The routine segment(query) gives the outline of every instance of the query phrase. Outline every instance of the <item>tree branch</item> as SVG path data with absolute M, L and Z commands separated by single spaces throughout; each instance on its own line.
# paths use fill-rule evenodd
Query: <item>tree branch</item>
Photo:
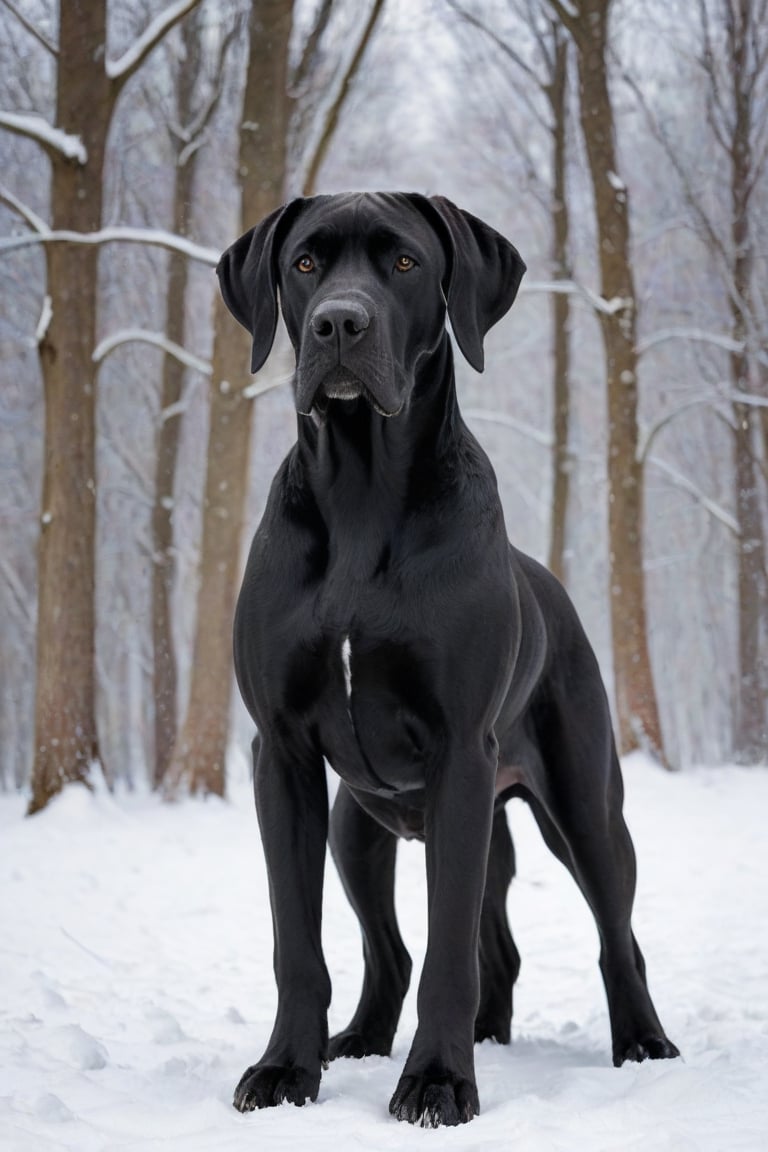
M 447 0 L 448 6 L 466 22 L 480 31 L 490 38 L 500 51 L 510 58 L 517 67 L 538 87 L 542 87 L 542 81 L 531 66 L 504 40 L 500 37 L 490 25 L 463 7 L 455 0 Z
M 212 368 L 210 362 L 202 359 L 189 352 L 180 345 L 166 338 L 163 333 L 156 333 L 134 328 L 121 330 L 103 339 L 97 346 L 92 355 L 93 363 L 100 364 L 114 350 L 129 343 L 145 343 L 159 348 L 187 367 L 191 368 L 207 376 L 211 376 Z
M 57 58 L 59 54 L 57 46 L 51 41 L 30 22 L 27 17 L 22 14 L 11 0 L 0 0 L 8 10 L 12 13 L 25 29 L 29 33 L 52 55 Z
M 74 231 L 48 231 L 0 240 L 0 252 L 9 251 L 42 243 L 62 243 L 94 245 L 118 242 L 127 242 L 159 247 L 182 253 L 191 259 L 213 267 L 217 265 L 220 255 L 219 251 L 196 244 L 180 236 L 159 230 L 114 226 L 90 233 L 82 233 Z
M 296 97 L 301 95 L 316 63 L 319 46 L 329 22 L 333 7 L 333 0 L 323 0 L 303 49 L 301 58 L 296 68 L 291 81 L 292 94 Z
M 21 201 L 8 189 L 4 185 L 0 185 L 0 201 L 17 213 L 36 233 L 47 234 L 50 230 L 47 224 L 34 211 Z
M 615 315 L 628 307 L 631 302 L 624 297 L 614 297 L 608 300 L 586 287 L 572 280 L 562 280 L 550 281 L 530 281 L 522 283 L 519 294 L 532 293 L 547 293 L 581 296 L 595 312 L 606 315 Z
M 314 189 L 318 174 L 326 155 L 335 131 L 348 90 L 357 73 L 360 64 L 370 41 L 377 22 L 383 8 L 385 0 L 375 0 L 370 14 L 356 49 L 343 76 L 335 97 L 328 111 L 320 138 L 302 182 L 305 194 L 310 194 Z
M 576 41 L 579 26 L 580 12 L 576 3 L 572 0 L 545 0 L 549 7 L 574 39 Z
M 61 155 L 82 165 L 87 164 L 87 152 L 79 136 L 72 135 L 54 127 L 43 117 L 35 114 L 22 114 L 0 111 L 0 126 L 15 134 L 32 140 L 41 145 L 49 156 Z
M 682 326 L 661 329 L 638 341 L 636 345 L 636 350 L 639 356 L 654 347 L 671 340 L 678 339 L 690 340 L 710 344 L 728 352 L 743 352 L 745 348 L 745 342 L 725 334 L 721 334 L 704 329 Z
M 547 81 L 538 75 L 534 69 L 500 36 L 485 22 L 461 6 L 454 0 L 447 0 L 449 5 L 465 22 L 484 34 L 503 55 L 507 57 L 540 92 L 547 94 Z M 551 134 L 553 130 L 552 125 L 536 106 L 535 102 L 529 94 L 530 85 L 524 83 L 520 86 L 513 85 L 517 98 L 523 102 L 534 119 L 546 132 Z M 513 135 L 511 122 L 506 126 Z M 517 148 L 521 151 L 521 146 L 517 144 Z
M 118 90 L 132 77 L 152 51 L 171 29 L 176 24 L 189 12 L 200 3 L 200 0 L 175 0 L 175 2 L 151 21 L 145 30 L 118 60 L 106 62 L 106 73 Z
M 716 519 L 726 526 L 737 538 L 741 535 L 738 523 L 730 513 L 704 494 L 693 482 L 666 462 L 657 457 L 648 457 L 646 462 L 666 475 L 676 486 L 690 495 L 695 499 Z
M 203 136 L 218 106 L 223 90 L 223 78 L 226 71 L 226 57 L 234 40 L 241 31 L 240 22 L 236 21 L 232 24 L 223 37 L 219 45 L 215 64 L 210 68 L 211 76 L 210 82 L 211 90 L 200 108 L 189 123 L 182 126 L 176 134 L 183 144 L 177 158 L 177 165 L 182 168 L 202 144 Z

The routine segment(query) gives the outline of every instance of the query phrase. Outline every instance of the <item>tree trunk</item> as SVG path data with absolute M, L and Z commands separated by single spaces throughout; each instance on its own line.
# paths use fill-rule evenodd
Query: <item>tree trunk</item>
M 41 528 L 38 563 L 37 671 L 34 755 L 29 813 L 38 811 L 69 782 L 88 782 L 91 761 L 99 761 L 95 714 L 95 554 L 96 478 L 95 458 L 96 372 L 92 357 L 96 342 L 98 248 L 93 245 L 46 245 L 47 293 L 52 305 L 52 318 L 38 345 L 45 395 L 45 436 Z M 106 67 L 107 0 L 70 0 L 59 5 L 59 40 L 57 56 L 56 127 L 81 139 L 86 151 L 86 161 L 68 160 L 54 147 L 49 148 L 52 164 L 51 229 L 89 233 L 102 225 L 103 173 L 107 137 L 115 104 L 122 87 L 173 24 L 182 18 L 197 0 L 171 10 L 169 22 L 158 25 L 111 79 Z
M 172 786 L 186 772 L 191 792 L 225 794 L 225 762 L 229 725 L 232 678 L 231 633 L 240 564 L 240 547 L 248 481 L 253 401 L 243 396 L 244 374 L 250 355 L 250 340 L 244 329 L 234 330 L 223 304 L 217 297 L 214 315 L 214 372 L 211 379 L 209 432 L 195 637 L 189 698 L 184 726 L 178 738 L 169 777 Z
M 95 469 L 96 374 L 92 358 L 96 334 L 98 248 L 86 246 L 52 245 L 47 247 L 47 292 L 54 306 L 51 321 L 39 348 L 45 400 L 44 473 L 38 567 L 37 674 L 34 755 L 30 814 L 40 809 L 70 781 L 87 782 L 91 763 L 99 757 L 95 718 L 94 599 L 96 474 Z M 102 167 L 114 97 L 102 63 L 106 36 L 106 4 L 96 2 L 85 5 L 61 4 L 60 21 L 56 124 L 65 131 L 82 137 L 88 160 L 83 165 L 52 154 L 51 227 L 87 232 L 100 228 L 102 209 Z
M 558 1 L 557 7 L 576 44 L 580 92 L 580 116 L 594 196 L 598 233 L 601 294 L 614 310 L 599 315 L 604 346 L 608 407 L 608 470 L 611 622 L 619 743 L 622 754 L 642 746 L 666 764 L 647 639 L 642 531 L 643 523 L 642 467 L 638 455 L 636 321 L 636 300 L 631 261 L 627 189 L 619 179 L 614 140 L 614 123 L 606 70 L 607 24 L 610 0 L 581 0 L 578 17 L 568 15 Z
M 152 778 L 155 789 L 161 785 L 170 764 L 177 734 L 177 662 L 172 630 L 171 606 L 175 572 L 174 533 L 173 529 L 175 476 L 181 425 L 181 412 L 175 408 L 181 400 L 185 368 L 175 357 L 166 354 L 163 363 L 160 424 L 158 436 L 152 526 L 153 548 L 152 584 L 152 615 L 154 715 L 155 746 Z M 182 26 L 184 47 L 183 60 L 177 76 L 177 120 L 182 127 L 191 121 L 195 82 L 198 74 L 199 28 L 196 20 L 188 20 Z M 183 346 L 185 331 L 185 310 L 188 275 L 188 261 L 181 253 L 171 253 L 169 261 L 166 333 L 169 340 Z M 178 235 L 187 236 L 197 149 L 192 148 L 185 157 L 183 142 L 179 141 L 177 145 L 172 229 Z
M 232 319 L 217 296 L 214 313 L 213 372 L 211 378 L 211 409 L 195 642 L 189 703 L 169 774 L 171 790 L 186 772 L 191 791 L 223 795 L 232 680 L 231 635 L 240 564 L 241 539 L 248 480 L 252 401 L 243 397 L 250 354 L 249 336 Z M 292 23 L 292 3 L 287 0 L 258 0 L 252 5 L 249 24 L 250 50 L 240 136 L 239 170 L 242 183 L 241 231 L 255 224 L 283 201 L 286 169 L 286 144 L 290 111 L 288 91 L 288 48 Z
M 553 349 L 553 491 L 548 566 L 562 583 L 566 583 L 565 549 L 571 466 L 572 462 L 569 450 L 570 396 L 570 297 L 565 293 L 554 293 L 552 297 Z M 555 279 L 571 280 L 569 253 L 569 215 L 566 186 L 566 143 L 567 41 L 555 24 L 554 33 L 554 67 L 551 82 L 546 89 L 552 112 L 553 222 L 553 265 Z
M 756 420 L 754 410 L 747 405 L 736 403 L 734 407 L 735 430 L 734 437 L 736 508 L 740 532 L 738 544 L 738 681 L 734 741 L 734 757 L 738 763 L 753 764 L 764 762 L 768 753 L 768 735 L 764 689 L 765 663 L 765 622 L 761 623 L 765 604 L 764 583 L 766 578 L 764 541 L 755 457 L 756 437 L 753 433 Z M 739 388 L 739 377 L 735 376 L 734 382 Z
M 738 681 L 734 741 L 734 756 L 741 763 L 756 763 L 766 758 L 768 739 L 761 658 L 761 619 L 764 603 L 765 547 L 756 462 L 758 420 L 754 408 L 738 402 L 733 404 L 735 506 L 740 530 L 738 548 Z M 755 177 L 752 149 L 754 82 L 749 73 L 749 40 L 756 15 L 748 0 L 742 0 L 737 10 L 729 9 L 726 21 L 734 103 L 730 148 L 731 172 L 731 235 L 733 255 L 733 294 L 731 300 L 732 338 L 744 350 L 731 353 L 731 375 L 734 388 L 742 394 L 750 391 L 750 362 L 746 314 L 751 310 L 754 249 L 750 225 L 750 196 Z

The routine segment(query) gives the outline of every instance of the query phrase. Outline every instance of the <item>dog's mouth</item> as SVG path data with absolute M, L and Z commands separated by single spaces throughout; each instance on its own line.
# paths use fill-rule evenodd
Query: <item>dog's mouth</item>
M 318 390 L 317 399 L 349 401 L 356 400 L 364 394 L 365 387 L 362 381 L 349 369 L 340 365 L 323 379 Z
M 394 410 L 384 408 L 360 378 L 348 368 L 339 364 L 324 377 L 311 397 L 300 397 L 303 401 L 298 412 L 303 415 L 310 415 L 314 409 L 322 418 L 327 415 L 332 401 L 341 402 L 346 407 L 356 407 L 358 402 L 362 400 L 368 403 L 378 414 L 388 418 L 395 416 L 402 410 L 402 403 Z

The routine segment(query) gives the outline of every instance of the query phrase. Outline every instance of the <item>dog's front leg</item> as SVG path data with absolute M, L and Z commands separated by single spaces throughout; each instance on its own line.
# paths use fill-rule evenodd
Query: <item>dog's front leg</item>
M 474 1026 L 479 1003 L 478 937 L 492 819 L 496 765 L 495 751 L 478 743 L 453 750 L 427 787 L 426 846 L 428 897 L 428 946 L 418 994 L 418 1026 L 406 1065 L 390 1104 L 390 1112 L 398 1119 L 429 1126 L 455 1125 L 469 1121 L 480 1111 L 474 1069 Z
M 235 1091 L 234 1104 L 241 1112 L 288 1102 L 298 1105 L 317 1098 L 322 1065 L 327 1059 L 328 1036 L 327 1015 L 331 989 L 321 945 L 322 890 L 328 818 L 327 788 L 322 759 L 307 750 L 281 748 L 265 739 L 255 760 L 255 797 L 268 874 L 274 935 L 274 964 L 278 993 L 277 1016 L 270 1041 L 260 1061 L 246 1070 Z

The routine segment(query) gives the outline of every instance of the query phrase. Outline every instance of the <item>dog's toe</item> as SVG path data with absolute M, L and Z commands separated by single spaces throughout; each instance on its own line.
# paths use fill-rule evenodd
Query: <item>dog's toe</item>
M 258 1064 L 248 1068 L 235 1089 L 233 1104 L 235 1108 L 242 1112 L 274 1106 L 287 1102 L 301 1107 L 308 1099 L 314 1101 L 318 1096 L 320 1077 L 319 1073 L 314 1074 L 303 1068 Z
M 649 1035 L 631 1042 L 614 1053 L 614 1064 L 618 1067 L 627 1061 L 642 1062 L 648 1059 L 671 1059 L 681 1056 L 678 1048 L 663 1035 Z
M 454 1077 L 449 1074 L 436 1078 L 428 1075 L 418 1076 L 402 1076 L 390 1103 L 389 1111 L 397 1119 L 426 1127 L 455 1126 L 469 1121 L 479 1113 L 479 1101 L 475 1085 L 466 1080 Z

